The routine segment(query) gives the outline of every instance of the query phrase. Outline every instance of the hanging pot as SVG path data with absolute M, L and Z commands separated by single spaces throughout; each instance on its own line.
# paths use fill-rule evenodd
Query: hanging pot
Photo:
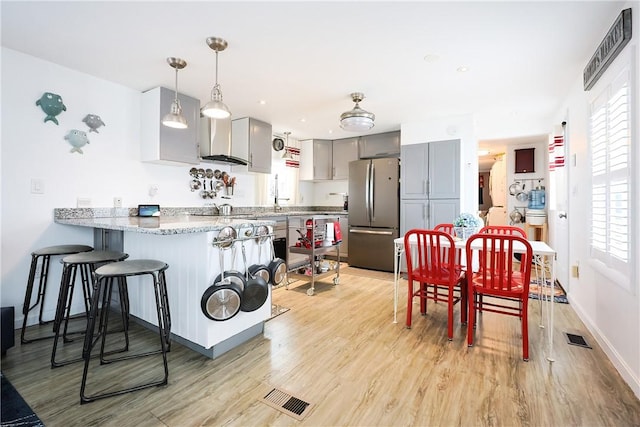
M 270 236 L 269 238 L 271 246 L 272 256 L 272 260 L 268 266 L 270 274 L 270 279 L 271 283 L 275 286 L 279 285 L 286 279 L 287 269 L 286 263 L 283 259 L 275 257 L 275 251 L 273 243 L 273 240 Z
M 254 311 L 261 307 L 267 300 L 269 292 L 268 284 L 266 280 L 259 276 L 252 276 L 247 267 L 246 251 L 245 250 L 244 240 L 240 241 L 246 277 L 246 282 L 244 287 L 240 309 L 242 311 L 249 312 Z M 248 231 L 250 229 L 244 228 Z M 242 231 L 242 226 L 240 228 Z
M 515 196 L 523 190 L 523 187 L 521 187 L 521 183 L 518 181 L 515 182 L 509 186 L 509 193 L 511 196 Z
M 201 300 L 201 307 L 202 311 L 207 318 L 216 321 L 225 321 L 235 316 L 240 310 L 243 289 L 241 289 L 236 280 L 225 280 L 211 286 L 205 290 Z
M 510 214 L 510 218 L 513 224 L 522 222 L 522 214 L 518 209 L 514 209 Z
M 254 264 L 249 267 L 248 271 L 251 276 L 255 277 L 259 277 L 263 278 L 266 282 L 270 282 L 270 272 L 269 268 L 265 265 L 261 264 Z

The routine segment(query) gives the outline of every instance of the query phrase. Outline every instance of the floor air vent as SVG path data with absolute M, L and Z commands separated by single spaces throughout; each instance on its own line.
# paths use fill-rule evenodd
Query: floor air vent
M 260 400 L 264 403 L 298 420 L 303 420 L 310 411 L 313 405 L 303 400 L 293 396 L 293 395 L 281 389 L 273 388 Z
M 587 348 L 591 349 L 592 347 L 590 346 L 582 335 L 573 334 L 565 332 L 564 333 L 568 344 Z

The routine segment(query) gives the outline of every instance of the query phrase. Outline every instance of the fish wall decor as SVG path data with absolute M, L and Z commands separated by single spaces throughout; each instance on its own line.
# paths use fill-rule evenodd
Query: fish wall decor
M 44 122 L 51 121 L 58 125 L 58 121 L 56 117 L 58 115 L 63 111 L 66 111 L 66 108 L 60 95 L 48 92 L 45 92 L 40 99 L 36 101 L 36 105 L 41 107 L 41 108 L 47 115 L 44 120 Z
M 86 132 L 74 129 L 71 129 L 68 134 L 64 137 L 69 143 L 73 147 L 70 151 L 71 153 L 76 152 L 83 154 L 82 147 L 89 143 L 89 141 Z
M 97 129 L 102 126 L 105 126 L 105 124 L 100 117 L 100 116 L 93 114 L 87 114 L 82 121 L 87 124 L 89 128 L 89 132 L 92 132 L 99 133 Z

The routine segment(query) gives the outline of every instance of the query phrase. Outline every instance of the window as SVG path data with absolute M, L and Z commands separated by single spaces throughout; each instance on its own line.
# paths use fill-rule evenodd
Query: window
M 592 182 L 591 183 L 591 227 L 590 234 L 591 256 L 600 263 L 608 276 L 614 275 L 617 283 L 629 288 L 631 270 L 629 264 L 631 248 L 630 234 L 630 191 L 631 169 L 630 165 L 631 129 L 631 110 L 630 69 L 628 62 L 613 79 L 608 80 L 606 86 L 601 88 L 596 97 L 590 104 L 589 119 Z

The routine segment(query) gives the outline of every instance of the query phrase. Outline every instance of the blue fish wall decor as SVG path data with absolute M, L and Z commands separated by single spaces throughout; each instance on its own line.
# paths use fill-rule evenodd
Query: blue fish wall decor
M 44 120 L 44 122 L 51 121 L 58 125 L 58 121 L 55 117 L 63 111 L 66 111 L 66 108 L 60 95 L 48 92 L 45 92 L 40 99 L 36 101 L 36 105 L 41 107 L 41 108 L 47 115 Z
M 82 147 L 89 143 L 89 141 L 86 132 L 74 129 L 71 129 L 68 134 L 64 137 L 69 143 L 73 147 L 70 151 L 71 153 L 76 152 L 83 154 Z
M 87 124 L 87 125 L 90 129 L 89 132 L 92 132 L 99 133 L 97 129 L 102 126 L 105 126 L 105 124 L 100 117 L 100 116 L 93 114 L 89 114 L 85 116 L 85 117 L 82 121 Z

